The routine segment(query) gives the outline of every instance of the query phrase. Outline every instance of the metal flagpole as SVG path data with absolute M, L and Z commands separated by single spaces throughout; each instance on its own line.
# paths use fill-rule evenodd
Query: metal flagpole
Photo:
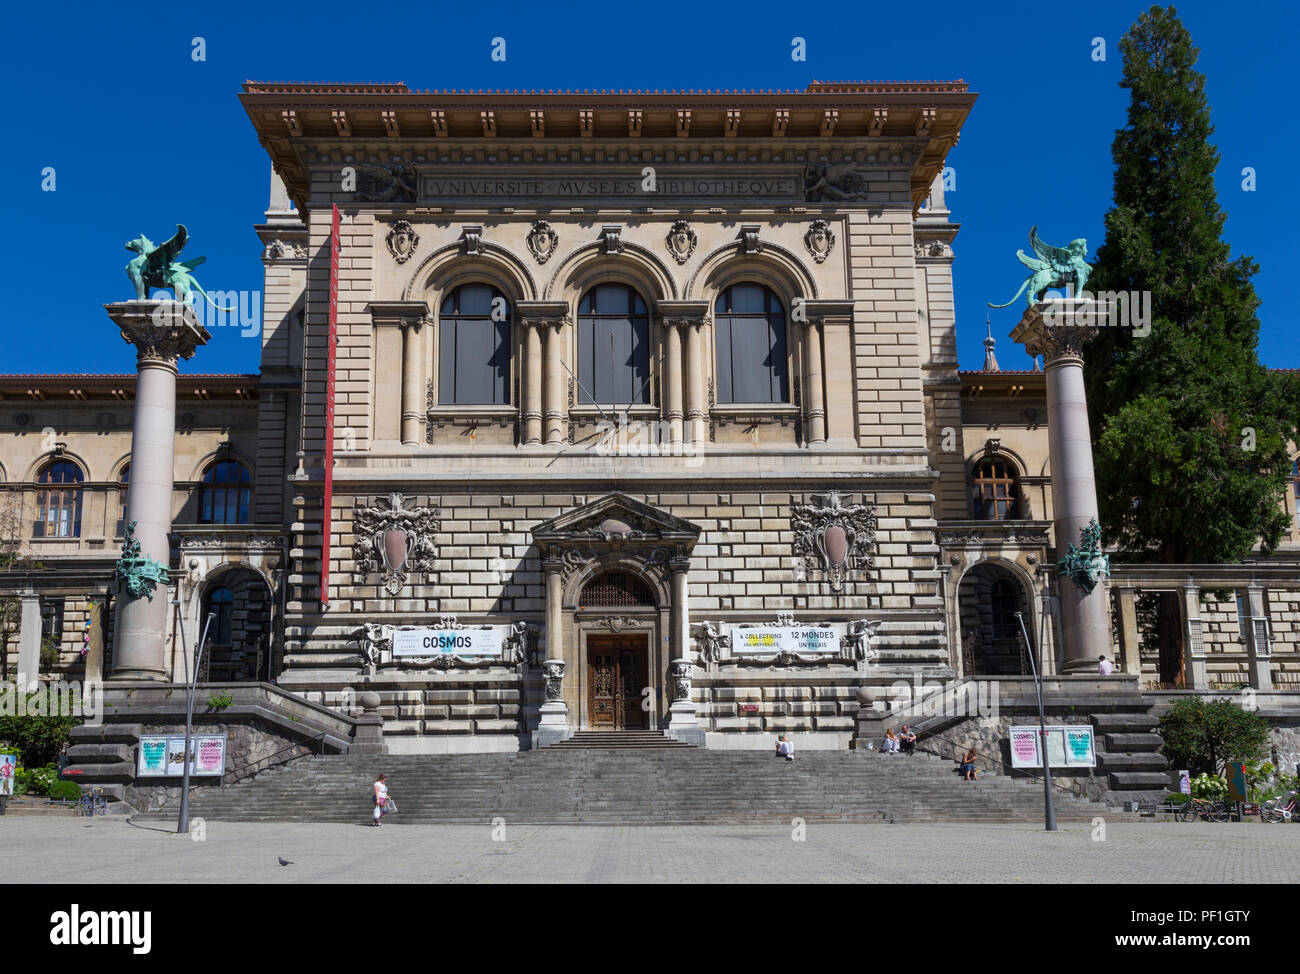
M 1057 831 L 1053 798 L 1051 791 L 1050 761 L 1048 757 L 1047 740 L 1041 683 L 1035 659 L 1035 652 L 1029 641 L 1023 618 L 1023 613 L 1018 611 L 1014 614 L 1017 619 L 1025 642 L 1035 684 L 1040 728 L 1040 752 L 1042 759 L 1044 778 L 1045 820 L 1045 831 Z

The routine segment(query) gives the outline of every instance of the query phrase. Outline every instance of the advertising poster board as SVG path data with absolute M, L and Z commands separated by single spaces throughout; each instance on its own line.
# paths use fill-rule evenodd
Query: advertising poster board
M 140 740 L 137 763 L 137 776 L 142 777 L 179 777 L 183 776 L 184 737 L 171 735 L 143 735 Z M 190 760 L 190 776 L 219 776 L 224 774 L 227 743 L 227 734 L 196 734 L 191 737 Z
M 453 655 L 468 658 L 501 657 L 503 643 L 503 633 L 498 629 L 457 629 L 412 628 L 392 630 L 392 652 L 395 657 Z
M 17 755 L 11 754 L 0 754 L 0 795 L 9 796 L 14 795 L 14 789 Z
M 1079 724 L 1075 725 L 1046 725 L 1047 756 L 1052 768 L 1070 768 L 1095 767 L 1096 761 L 1094 736 L 1092 725 Z M 1010 750 L 1013 768 L 1033 769 L 1042 767 L 1038 746 L 1039 728 L 1035 726 L 1012 726 L 1009 731 Z
M 801 655 L 815 655 L 836 654 L 840 653 L 840 633 L 832 626 L 797 626 L 793 627 L 738 627 L 731 631 L 732 654 L 740 656 L 753 655 L 774 655 L 785 652 Z

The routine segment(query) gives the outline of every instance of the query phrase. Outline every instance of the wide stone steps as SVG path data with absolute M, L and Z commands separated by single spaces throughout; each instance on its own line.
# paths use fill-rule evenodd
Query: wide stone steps
M 988 775 L 973 783 L 958 780 L 950 762 L 919 754 L 911 758 L 850 751 L 804 752 L 792 763 L 765 752 L 734 752 L 672 747 L 598 749 L 553 747 L 519 754 L 352 756 L 313 757 L 267 772 L 239 785 L 198 789 L 191 803 L 191 814 L 220 821 L 363 822 L 371 815 L 370 793 L 375 774 L 384 770 L 399 810 L 392 823 L 489 823 L 498 817 L 511 824 L 550 823 L 630 824 L 767 822 L 791 820 L 856 822 L 891 821 L 1033 822 L 1042 820 L 1042 786 L 1033 781 Z M 1055 804 L 1061 821 L 1087 821 L 1100 814 L 1112 821 L 1133 817 L 1060 793 Z

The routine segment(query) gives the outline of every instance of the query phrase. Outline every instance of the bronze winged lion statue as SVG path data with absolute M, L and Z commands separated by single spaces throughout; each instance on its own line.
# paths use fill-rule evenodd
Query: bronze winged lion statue
M 178 224 L 175 236 L 157 246 L 143 234 L 125 244 L 127 249 L 138 254 L 126 266 L 126 272 L 135 288 L 137 301 L 148 299 L 150 289 L 171 289 L 178 301 L 192 304 L 196 290 L 217 310 L 227 313 L 235 311 L 235 307 L 221 308 L 193 278 L 193 270 L 206 261 L 203 256 L 182 262 L 175 261 L 189 238 L 185 226 Z
M 989 304 L 990 308 L 1004 308 L 1010 306 L 1026 291 L 1027 304 L 1032 306 L 1047 289 L 1062 287 L 1073 283 L 1076 294 L 1084 289 L 1092 268 L 1084 259 L 1087 253 L 1087 244 L 1084 238 L 1073 239 L 1064 249 L 1045 244 L 1038 236 L 1034 225 L 1029 234 L 1031 246 L 1037 257 L 1030 257 L 1021 250 L 1017 250 L 1017 257 L 1031 272 L 1013 298 L 1004 304 Z

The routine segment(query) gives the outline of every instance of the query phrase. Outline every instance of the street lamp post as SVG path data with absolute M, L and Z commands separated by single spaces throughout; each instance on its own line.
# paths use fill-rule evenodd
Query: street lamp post
M 1025 644 L 1035 684 L 1040 730 L 1039 750 L 1042 760 L 1044 776 L 1045 831 L 1057 831 L 1053 798 L 1051 788 L 1050 762 L 1048 758 L 1047 740 L 1041 683 L 1035 660 L 1035 649 L 1030 643 L 1025 626 L 1022 613 L 1018 611 L 1014 614 L 1018 621 Z
M 177 833 L 188 834 L 190 829 L 189 814 L 190 755 L 192 729 L 192 719 L 198 674 L 201 668 L 201 661 L 211 624 L 215 616 L 215 611 L 211 611 L 206 618 L 202 635 L 196 649 L 196 654 L 192 673 L 188 674 L 187 712 L 183 758 L 182 788 Z M 183 654 L 188 670 L 188 658 L 183 648 Z

